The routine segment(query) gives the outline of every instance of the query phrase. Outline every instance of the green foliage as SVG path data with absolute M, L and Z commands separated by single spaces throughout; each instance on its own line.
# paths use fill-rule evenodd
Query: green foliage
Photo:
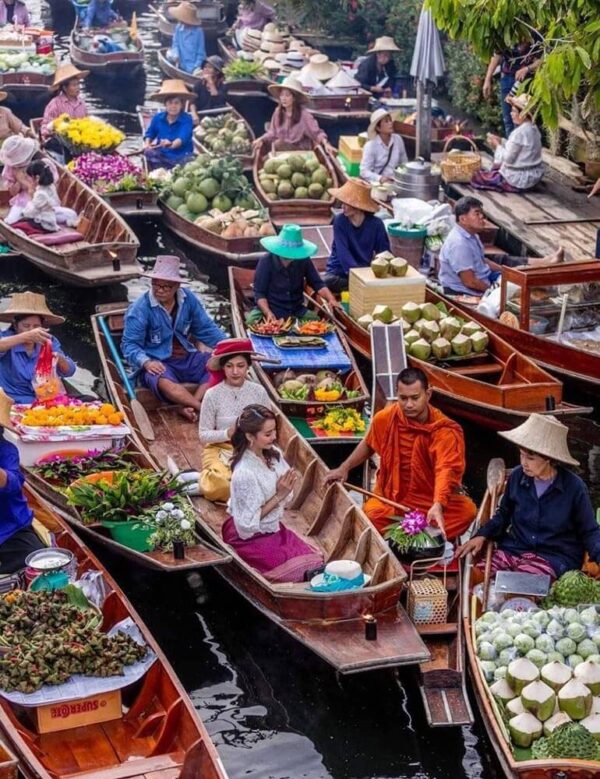
M 131 453 L 112 450 L 99 452 L 90 451 L 84 455 L 77 455 L 73 457 L 62 457 L 58 455 L 47 459 L 39 465 L 31 469 L 42 478 L 59 488 L 66 487 L 77 479 L 92 472 L 120 470 L 129 470 L 134 467 Z
M 453 106 L 475 117 L 482 125 L 485 131 L 502 132 L 502 115 L 499 100 L 499 92 L 496 84 L 490 101 L 483 100 L 482 89 L 485 72 L 486 64 L 472 49 L 465 41 L 448 41 L 445 47 L 445 59 L 448 72 L 448 93 Z

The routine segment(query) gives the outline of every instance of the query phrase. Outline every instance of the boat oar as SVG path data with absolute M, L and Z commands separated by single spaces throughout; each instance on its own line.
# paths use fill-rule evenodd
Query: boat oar
M 489 519 L 495 513 L 498 495 L 504 483 L 506 470 L 504 462 L 502 458 L 492 458 L 488 465 L 486 478 L 487 484 L 487 488 L 490 494 L 490 512 Z M 493 541 L 490 539 L 487 544 L 484 574 L 483 594 L 482 603 L 482 612 L 486 611 L 488 599 L 490 582 L 493 547 Z
M 343 482 L 343 486 L 350 490 L 357 492 L 366 496 L 375 498 L 398 509 L 403 512 L 410 512 L 409 508 L 403 505 L 379 495 L 376 494 L 370 491 L 347 482 Z
M 97 318 L 103 334 L 126 392 L 130 400 L 130 404 L 133 415 L 141 433 L 147 441 L 151 441 L 155 440 L 155 433 L 151 422 L 145 409 L 136 397 L 135 392 L 127 375 L 125 369 L 113 338 L 105 319 L 101 314 Z

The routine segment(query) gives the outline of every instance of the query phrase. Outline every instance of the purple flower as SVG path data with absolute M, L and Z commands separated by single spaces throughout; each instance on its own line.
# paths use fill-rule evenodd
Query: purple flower
M 423 512 L 416 510 L 407 513 L 402 521 L 402 527 L 406 534 L 412 536 L 416 535 L 424 531 L 427 525 L 427 520 L 426 516 Z

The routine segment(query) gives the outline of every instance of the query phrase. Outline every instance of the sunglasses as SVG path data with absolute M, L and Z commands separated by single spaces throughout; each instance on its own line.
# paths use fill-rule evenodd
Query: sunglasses
M 174 289 L 175 289 L 180 285 L 174 284 L 161 283 L 153 281 L 152 281 L 152 286 L 154 289 L 168 291 Z

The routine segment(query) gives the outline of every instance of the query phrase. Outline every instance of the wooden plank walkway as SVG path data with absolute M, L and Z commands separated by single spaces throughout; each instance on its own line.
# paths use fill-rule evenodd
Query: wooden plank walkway
M 523 254 L 543 256 L 552 252 L 560 245 L 565 248 L 567 260 L 590 259 L 594 257 L 597 231 L 600 226 L 600 196 L 591 201 L 584 195 L 559 182 L 549 171 L 540 184 L 524 194 L 506 193 L 476 190 L 468 184 L 449 184 L 450 194 L 454 196 L 475 196 L 483 202 L 485 216 L 516 238 L 522 245 Z M 596 219 L 596 222 L 580 222 L 573 224 L 527 224 L 531 222 L 544 222 L 564 219 Z M 491 159 L 484 156 L 484 167 Z

